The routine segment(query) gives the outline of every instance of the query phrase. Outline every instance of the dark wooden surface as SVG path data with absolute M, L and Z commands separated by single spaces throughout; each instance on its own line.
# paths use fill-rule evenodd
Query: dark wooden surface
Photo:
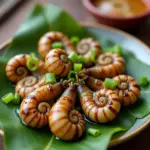
M 96 21 L 86 10 L 82 5 L 81 0 L 28 0 L 19 7 L 14 11 L 6 18 L 0 24 L 0 44 L 9 39 L 15 32 L 23 21 L 26 16 L 27 16 L 27 12 L 29 11 L 33 4 L 38 2 L 43 3 L 47 3 L 49 2 L 54 4 L 67 10 L 74 18 L 80 22 L 87 22 L 89 21 L 95 23 Z M 132 139 L 131 140 L 119 145 L 109 149 L 112 150 L 150 150 L 150 127 L 144 130 L 144 131 L 137 136 Z M 138 27 L 137 29 L 130 31 L 130 33 L 137 37 L 150 46 L 150 18 L 149 20 Z

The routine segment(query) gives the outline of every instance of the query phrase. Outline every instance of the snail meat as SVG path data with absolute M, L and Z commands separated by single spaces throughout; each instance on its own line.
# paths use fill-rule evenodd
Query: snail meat
M 82 135 L 85 129 L 85 122 L 83 117 L 79 112 L 74 109 L 75 105 L 76 93 L 76 89 L 74 85 L 71 85 L 71 86 L 67 88 L 63 94 L 54 105 L 51 110 L 49 114 L 49 125 L 51 130 L 54 135 L 63 140 L 65 140 L 70 141 L 79 139 Z
M 18 82 L 17 82 L 15 90 L 17 94 L 18 93 L 21 97 L 22 98 L 26 97 L 27 95 L 36 89 L 46 84 L 44 76 L 42 79 L 37 78 L 39 77 L 33 76 L 28 76 L 22 79 Z
M 32 92 L 28 95 L 27 96 L 22 102 L 20 108 L 20 114 L 21 118 L 26 125 L 35 128 L 40 128 L 48 124 L 48 114 L 51 108 L 51 106 L 54 101 L 61 94 L 64 89 L 64 87 L 61 83 L 57 83 L 53 85 L 46 85 L 39 88 Z
M 11 58 L 8 62 L 6 66 L 6 75 L 11 82 L 15 83 L 27 76 L 31 74 L 31 70 L 30 72 L 26 66 L 27 60 L 29 59 L 30 55 L 26 54 L 20 54 L 18 55 L 17 55 Z M 48 71 L 45 68 L 44 62 L 39 59 L 38 60 L 39 66 L 37 70 L 36 69 L 35 73 L 40 74 L 44 74 Z
M 75 51 L 75 47 L 74 46 L 71 42 L 69 38 L 67 36 L 60 32 L 49 32 L 45 34 L 44 34 L 39 41 L 38 46 L 38 51 L 41 56 L 41 57 L 45 58 L 47 54 L 48 54 L 51 49 L 52 51 L 52 43 L 57 42 L 61 42 L 63 45 L 63 49 L 66 50 L 66 51 L 68 54 L 73 51 Z
M 86 81 L 85 79 L 85 84 L 93 91 L 98 91 L 104 88 L 103 81 L 99 79 L 94 78 L 90 76 L 87 76 Z
M 45 65 L 48 71 L 48 72 L 53 73 L 58 76 L 62 77 L 67 76 L 68 72 L 72 69 L 72 64 L 70 60 L 69 61 L 67 53 L 64 50 L 60 49 L 54 49 L 50 51 L 47 55 L 45 59 Z
M 113 79 L 117 81 L 117 89 L 115 90 L 117 93 L 121 102 L 121 104 L 126 106 L 129 105 L 134 104 L 138 99 L 140 95 L 140 87 L 134 78 L 130 76 L 126 75 L 119 75 L 113 78 Z
M 80 100 L 81 106 L 84 113 L 89 119 L 95 122 L 104 123 L 110 122 L 111 121 L 115 119 L 117 115 L 120 111 L 121 105 L 118 97 L 115 91 L 110 90 L 106 89 L 102 89 L 96 92 L 92 92 L 92 91 L 88 89 L 88 87 L 83 84 L 79 84 L 78 89 L 78 93 Z
M 101 47 L 99 43 L 97 42 L 99 41 L 97 41 L 92 38 L 86 38 L 84 39 L 83 39 L 78 43 L 77 48 L 77 53 L 85 57 L 86 58 L 88 58 L 90 64 L 91 63 L 92 63 L 91 57 L 92 51 L 93 48 L 96 52 L 96 59 L 101 52 L 100 49 L 101 51 Z
M 123 73 L 125 69 L 124 59 L 119 55 L 114 53 L 104 53 L 100 55 L 99 55 L 96 61 L 96 66 L 89 68 L 88 68 L 80 72 L 86 74 L 87 74 L 96 78 L 101 79 L 110 78 L 115 77 L 115 76 Z

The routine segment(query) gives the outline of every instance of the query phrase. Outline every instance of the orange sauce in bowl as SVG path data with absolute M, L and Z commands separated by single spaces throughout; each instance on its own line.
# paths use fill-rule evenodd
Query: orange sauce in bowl
M 108 15 L 119 17 L 128 17 L 141 14 L 145 12 L 146 10 L 147 12 L 147 7 L 143 0 L 94 0 L 93 2 L 94 4 L 97 8 L 99 12 L 103 14 Z

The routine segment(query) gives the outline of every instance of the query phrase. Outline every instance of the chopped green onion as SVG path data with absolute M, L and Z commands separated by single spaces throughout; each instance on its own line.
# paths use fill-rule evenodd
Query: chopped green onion
M 82 64 L 80 63 L 74 63 L 74 71 L 77 72 L 81 71 L 82 68 Z
M 94 64 L 96 60 L 95 61 L 96 54 L 96 50 L 97 49 L 93 48 L 90 50 L 92 51 L 91 55 L 91 59 Z
M 20 102 L 21 98 L 19 94 L 15 93 L 14 99 L 12 101 L 13 104 L 20 104 Z
M 113 53 L 115 52 L 111 49 L 107 49 L 103 51 Z
M 74 62 L 74 63 L 78 61 L 78 54 L 75 52 L 71 52 L 68 57 L 68 58 Z
M 13 93 L 9 93 L 7 94 L 2 97 L 2 101 L 7 104 L 10 102 L 14 99 L 14 97 Z
M 32 71 L 36 71 L 34 70 L 38 69 L 39 63 L 37 58 L 36 57 L 32 57 L 32 56 L 28 58 L 27 63 L 26 65 L 29 70 Z
M 81 63 L 88 63 L 88 59 L 85 57 L 81 55 L 78 56 L 78 61 Z
M 141 78 L 140 76 L 139 82 L 140 86 L 144 87 L 148 85 L 149 83 L 148 78 L 146 76 L 142 76 Z
M 61 42 L 54 42 L 53 44 L 52 42 L 52 47 L 53 49 L 58 48 L 62 48 L 63 46 Z
M 88 131 L 89 134 L 96 137 L 96 136 L 100 135 L 100 130 L 92 128 L 89 128 Z
M 70 79 L 73 83 L 75 80 L 75 78 L 70 78 Z
M 121 56 L 123 56 L 123 52 L 121 46 L 120 45 L 116 45 L 110 48 L 105 50 L 107 52 L 116 53 L 120 55 Z
M 112 90 L 116 88 L 117 84 L 117 81 L 109 78 L 105 78 L 104 85 L 105 88 L 112 89 Z
M 75 36 L 73 36 L 71 37 L 71 41 L 74 45 L 78 45 L 77 44 L 79 41 L 79 37 Z
M 56 78 L 54 73 L 48 73 L 44 75 L 46 76 L 45 77 L 46 83 L 50 83 L 51 84 L 56 83 Z
M 29 54 L 33 57 L 36 57 L 36 54 L 33 52 Z
M 68 75 L 68 79 L 72 80 L 70 81 L 75 81 L 76 75 L 75 71 L 71 70 L 72 71 L 69 71 Z
M 120 45 L 115 45 L 113 48 L 113 52 L 119 54 L 121 57 L 123 54 L 123 53 L 122 49 Z

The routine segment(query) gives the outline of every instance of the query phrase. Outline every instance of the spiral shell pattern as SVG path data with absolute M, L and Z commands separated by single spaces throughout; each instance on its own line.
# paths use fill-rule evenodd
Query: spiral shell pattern
M 71 51 L 75 51 L 75 48 L 67 36 L 60 32 L 49 32 L 45 34 L 44 34 L 39 41 L 38 46 L 38 51 L 41 56 L 41 57 L 45 58 L 48 53 L 52 48 L 52 43 L 55 42 L 61 42 L 63 45 L 63 49 L 67 51 L 66 52 L 69 54 Z
M 117 94 L 119 97 L 121 104 L 125 106 L 133 104 L 137 101 L 140 95 L 140 87 L 134 78 L 130 76 L 126 75 L 120 75 L 113 78 L 113 79 L 117 81 L 117 88 L 116 90 Z
M 79 85 L 78 89 L 79 95 L 80 100 L 82 109 L 85 115 L 91 120 L 95 122 L 104 123 L 110 122 L 111 121 L 116 118 L 116 117 L 120 110 L 121 106 L 119 99 L 117 95 L 114 91 L 106 89 L 103 89 L 94 93 L 88 89 L 85 85 Z
M 31 74 L 31 72 L 27 69 L 26 65 L 28 58 L 29 60 L 30 55 L 26 54 L 20 54 L 18 55 L 17 55 L 11 58 L 7 64 L 6 67 L 6 75 L 10 81 L 15 83 L 27 76 Z M 37 74 L 44 74 L 48 71 L 45 68 L 45 66 L 43 62 L 39 59 L 38 60 L 39 64 L 39 68 L 34 72 Z
M 43 86 L 30 93 L 22 102 L 20 108 L 20 114 L 21 118 L 27 126 L 29 126 L 35 128 L 40 128 L 48 124 L 48 114 L 51 108 L 51 105 L 54 100 L 56 100 L 63 90 L 62 85 L 59 83 L 53 85 L 52 86 L 48 85 Z
M 82 72 L 83 73 L 85 73 L 99 79 L 111 78 L 116 76 L 117 75 L 122 74 L 124 72 L 125 68 L 124 60 L 120 55 L 112 53 L 104 53 L 100 55 L 99 56 L 96 61 L 96 66 L 89 68 Z
M 96 53 L 96 59 L 97 57 L 100 53 L 101 47 L 99 43 L 97 42 L 99 41 L 97 41 L 92 38 L 86 38 L 84 39 L 83 39 L 79 42 L 77 46 L 77 50 L 78 54 L 82 55 L 87 58 L 88 58 L 89 61 L 91 61 L 91 49 L 95 49 Z
M 17 55 L 11 58 L 7 64 L 6 67 L 6 75 L 10 81 L 15 82 L 15 83 L 22 79 L 30 74 L 29 70 L 26 68 L 26 64 L 29 57 L 29 55 L 25 55 L 21 54 L 19 55 Z
M 77 111 L 74 108 L 75 98 L 74 100 L 73 96 L 62 95 L 55 104 L 52 108 L 49 114 L 49 122 L 50 128 L 53 134 L 60 138 L 60 139 L 69 141 L 76 140 L 81 137 L 85 129 L 85 122 L 83 116 Z M 72 92 L 72 89 L 69 87 L 70 92 Z
M 16 88 L 15 89 L 16 93 L 18 93 L 21 97 L 22 98 L 26 97 L 27 95 L 36 89 L 46 84 L 44 76 L 40 81 L 38 78 L 39 77 L 32 76 L 28 76 L 22 79 L 16 84 Z
M 68 59 L 68 55 L 67 54 L 64 50 L 60 49 L 54 49 L 50 51 L 47 55 L 45 59 L 45 66 L 46 66 L 48 71 L 51 73 L 53 73 L 58 76 L 62 77 L 66 76 L 71 69 L 72 67 L 71 61 Z

